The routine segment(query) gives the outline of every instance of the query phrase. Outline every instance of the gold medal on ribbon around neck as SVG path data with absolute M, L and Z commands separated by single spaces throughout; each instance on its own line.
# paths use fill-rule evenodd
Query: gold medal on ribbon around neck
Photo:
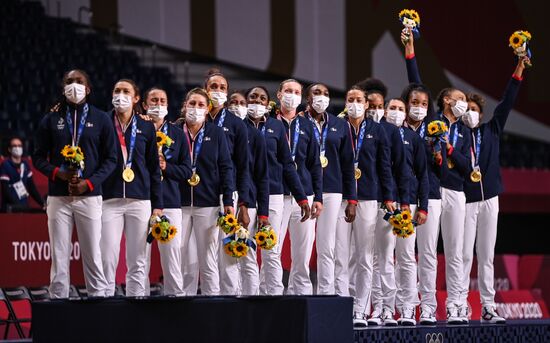
M 449 169 L 453 169 L 455 166 L 454 162 L 450 159 L 447 159 L 447 165 Z
M 362 174 L 361 170 L 357 167 L 355 169 L 355 178 L 356 180 L 360 179 L 360 178 Z
M 194 187 L 198 185 L 200 182 L 200 176 L 195 172 L 194 171 L 190 179 L 187 180 L 190 186 Z
M 479 169 L 476 169 L 471 172 L 470 177 L 471 181 L 476 183 L 480 182 L 482 178 L 482 174 Z
M 326 168 L 328 165 L 328 158 L 325 156 L 320 156 L 320 160 L 322 168 Z
M 133 171 L 130 167 L 126 167 L 123 171 L 122 176 L 123 180 L 130 183 L 131 182 L 134 180 L 135 176 L 135 175 Z

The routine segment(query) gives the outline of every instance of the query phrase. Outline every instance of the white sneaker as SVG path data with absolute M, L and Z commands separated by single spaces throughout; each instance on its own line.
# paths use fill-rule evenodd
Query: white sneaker
M 426 307 L 422 307 L 421 309 L 420 320 L 420 324 L 423 325 L 436 325 L 437 322 L 434 314 L 430 309 Z
M 415 308 L 413 307 L 403 307 L 401 311 L 400 312 L 400 317 L 398 320 L 398 324 L 399 324 L 403 326 L 414 326 L 416 325 L 416 321 Z
M 353 325 L 354 329 L 362 329 L 367 327 L 368 325 L 365 314 L 360 312 L 355 312 L 354 314 L 353 321 Z
M 447 324 L 451 325 L 455 325 L 462 324 L 463 322 L 459 315 L 459 307 L 453 304 L 447 307 Z
M 481 321 L 480 319 L 481 324 L 504 324 L 506 323 L 506 319 L 497 314 L 495 307 L 483 306 L 482 308 Z
M 381 318 L 384 326 L 397 326 L 397 322 L 394 318 L 394 313 L 388 308 L 384 308 L 382 314 Z
M 463 324 L 468 324 L 469 322 L 469 308 L 467 304 L 463 305 L 458 306 L 458 315 L 460 318 Z
M 382 314 L 383 312 L 381 308 L 375 308 L 371 316 L 368 320 L 368 324 L 371 325 L 375 326 L 382 325 Z

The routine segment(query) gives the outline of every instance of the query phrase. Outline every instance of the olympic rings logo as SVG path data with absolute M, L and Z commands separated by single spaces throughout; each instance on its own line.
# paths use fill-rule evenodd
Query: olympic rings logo
M 443 337 L 444 337 L 442 333 L 429 333 L 427 334 L 426 335 L 426 343 L 443 343 Z

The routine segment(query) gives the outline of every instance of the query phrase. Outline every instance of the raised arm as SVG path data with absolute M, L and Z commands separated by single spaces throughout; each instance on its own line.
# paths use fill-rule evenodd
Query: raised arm
M 502 133 L 510 112 L 512 109 L 516 99 L 523 77 L 523 73 L 525 69 L 525 64 L 529 62 L 529 58 L 526 56 L 518 59 L 518 63 L 512 76 L 508 83 L 503 96 L 501 100 L 494 110 L 494 115 L 490 122 L 491 128 L 495 130 L 498 134 Z

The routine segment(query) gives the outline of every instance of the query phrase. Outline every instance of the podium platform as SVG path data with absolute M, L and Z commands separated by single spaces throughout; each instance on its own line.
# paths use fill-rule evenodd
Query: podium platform
M 72 300 L 56 300 L 44 302 L 36 302 L 32 304 L 32 320 L 33 342 L 278 342 L 353 342 L 354 338 L 352 323 L 352 298 L 332 296 L 291 296 L 271 297 L 259 296 L 255 297 L 177 297 L 111 298 Z

